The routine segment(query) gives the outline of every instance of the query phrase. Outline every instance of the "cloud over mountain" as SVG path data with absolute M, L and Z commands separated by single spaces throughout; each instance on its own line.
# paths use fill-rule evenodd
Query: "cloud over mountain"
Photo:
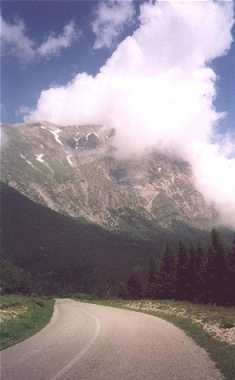
M 194 170 L 195 180 L 198 187 L 208 199 L 218 204 L 223 213 L 224 218 L 234 223 L 235 217 L 234 195 L 235 191 L 235 159 L 226 157 L 227 145 L 224 139 L 221 145 L 216 133 L 220 118 L 226 116 L 217 112 L 214 106 L 214 100 L 216 96 L 216 74 L 210 66 L 211 60 L 226 54 L 232 42 L 233 8 L 232 2 L 205 1 L 201 2 L 162 2 L 145 3 L 140 6 L 139 26 L 132 35 L 123 40 L 95 77 L 84 73 L 79 73 L 65 86 L 49 88 L 41 93 L 36 108 L 25 116 L 25 121 L 46 120 L 63 125 L 72 124 L 97 123 L 116 128 L 117 132 L 116 143 L 119 156 L 124 158 L 133 153 L 141 153 L 146 149 L 154 147 L 180 156 L 190 161 Z

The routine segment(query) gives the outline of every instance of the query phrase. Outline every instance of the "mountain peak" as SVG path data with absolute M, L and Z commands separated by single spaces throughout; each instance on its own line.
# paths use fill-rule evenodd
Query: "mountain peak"
M 206 203 L 202 195 L 195 189 L 191 167 L 188 163 L 176 157 L 170 157 L 156 151 L 149 152 L 144 155 L 121 160 L 116 158 L 113 144 L 115 131 L 98 125 L 68 126 L 61 126 L 45 122 L 32 124 L 8 125 L 1 126 L 7 138 L 2 150 L 2 181 L 19 191 L 31 199 L 63 214 L 78 218 L 84 218 L 88 221 L 98 224 L 107 228 L 120 230 L 133 229 L 137 231 L 156 231 L 160 226 L 170 230 L 176 223 L 184 223 L 192 228 L 209 229 L 215 224 L 216 215 L 211 206 Z

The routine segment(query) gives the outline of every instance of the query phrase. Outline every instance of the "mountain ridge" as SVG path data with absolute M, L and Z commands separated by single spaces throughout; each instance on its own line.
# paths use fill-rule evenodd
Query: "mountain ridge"
M 115 130 L 93 125 L 77 126 L 60 126 L 50 123 L 45 122 L 32 124 L 2 125 L 5 143 L 2 148 L 2 181 L 33 200 L 65 215 L 99 225 L 112 230 L 122 231 L 129 230 L 134 234 L 146 236 L 153 234 L 160 229 L 173 230 L 179 222 L 192 228 L 209 230 L 218 223 L 216 213 L 212 206 L 207 204 L 202 194 L 195 189 L 193 175 L 190 165 L 178 157 L 170 157 L 156 151 L 151 151 L 140 157 L 135 156 L 127 159 L 117 159 L 115 149 Z

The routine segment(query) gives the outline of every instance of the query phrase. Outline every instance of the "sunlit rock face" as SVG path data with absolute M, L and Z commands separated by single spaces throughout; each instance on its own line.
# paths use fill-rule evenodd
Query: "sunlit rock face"
M 177 224 L 205 230 L 209 229 L 216 224 L 216 214 L 212 207 L 206 203 L 202 195 L 195 189 L 193 175 L 190 165 L 179 158 L 165 155 L 157 151 L 152 151 L 140 156 L 133 156 L 124 160 L 117 157 L 115 149 L 115 131 L 94 125 L 78 126 L 60 126 L 45 122 L 33 124 L 2 125 L 3 136 L 2 153 L 2 181 L 21 192 L 31 199 L 61 213 L 101 225 L 109 229 L 124 230 L 132 229 L 136 231 L 145 230 L 157 231 L 159 227 L 173 230 Z

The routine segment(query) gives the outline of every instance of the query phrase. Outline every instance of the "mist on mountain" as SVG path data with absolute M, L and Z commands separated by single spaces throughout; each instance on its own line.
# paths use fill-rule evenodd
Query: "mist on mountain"
M 234 226 L 235 220 L 235 206 L 234 202 L 235 184 L 235 160 L 230 148 L 233 141 L 231 136 L 226 136 L 221 141 L 220 120 L 227 115 L 216 111 L 214 104 L 217 91 L 217 76 L 210 64 L 213 60 L 226 54 L 232 44 L 233 8 L 232 2 L 155 2 L 140 5 L 139 25 L 133 34 L 121 42 L 96 76 L 77 72 L 72 81 L 63 86 L 52 87 L 41 92 L 36 108 L 25 115 L 25 121 L 29 122 L 46 120 L 60 125 L 72 125 L 97 124 L 116 129 L 115 145 L 117 158 L 124 159 L 136 154 L 140 156 L 153 147 L 164 154 L 176 155 L 189 162 L 192 166 L 195 186 L 202 193 L 208 202 L 213 203 L 220 213 L 222 222 Z

